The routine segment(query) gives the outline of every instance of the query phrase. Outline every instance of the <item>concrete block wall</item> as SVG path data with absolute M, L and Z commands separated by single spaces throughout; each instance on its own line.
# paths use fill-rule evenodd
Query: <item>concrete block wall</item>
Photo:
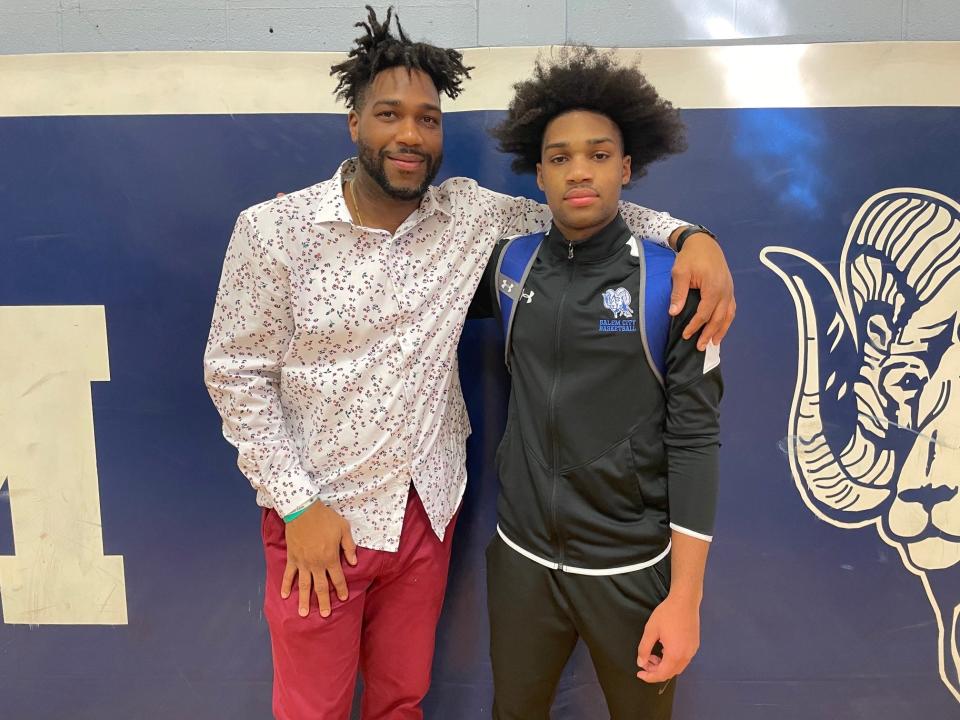
M 960 0 L 393 0 L 410 35 L 454 47 L 555 44 L 574 41 L 623 46 L 660 46 L 723 43 L 900 40 L 960 40 Z M 363 2 L 355 0 L 0 0 L 0 53 L 154 50 L 283 50 L 312 51 L 348 49 L 357 31 L 351 26 L 363 16 Z M 385 8 L 388 3 L 373 2 L 374 7 Z

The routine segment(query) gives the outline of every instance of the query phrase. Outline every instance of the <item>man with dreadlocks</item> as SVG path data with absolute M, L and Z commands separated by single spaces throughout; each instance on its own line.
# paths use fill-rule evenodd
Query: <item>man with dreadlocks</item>
M 257 490 L 266 560 L 265 614 L 270 629 L 274 663 L 274 712 L 278 718 L 348 718 L 358 668 L 364 677 L 364 720 L 421 718 L 421 700 L 428 689 L 436 628 L 447 578 L 452 531 L 465 483 L 465 441 L 470 429 L 457 374 L 456 349 L 466 312 L 495 242 L 504 235 L 536 231 L 549 223 L 549 210 L 533 201 L 496 194 L 463 177 L 432 186 L 442 158 L 441 94 L 456 98 L 469 71 L 458 52 L 410 41 L 398 24 L 391 33 L 392 12 L 381 24 L 371 8 L 365 31 L 345 61 L 331 70 L 340 79 L 336 91 L 349 107 L 348 126 L 359 156 L 343 163 L 332 179 L 242 211 L 227 250 L 205 357 L 205 380 L 224 422 L 224 436 L 238 448 L 239 466 Z M 732 281 L 714 239 L 698 231 L 680 258 L 694 284 L 715 288 L 716 311 L 703 309 L 714 337 L 721 337 L 732 316 Z M 627 205 L 623 214 L 639 236 L 675 241 L 686 227 L 671 216 Z
M 683 325 L 696 313 L 697 292 L 691 292 L 680 315 L 668 317 L 673 252 L 633 234 L 619 211 L 620 188 L 645 175 L 648 164 L 684 149 L 683 128 L 675 108 L 661 98 L 635 66 L 621 66 L 614 55 L 583 47 L 565 51 L 554 64 L 537 63 L 533 78 L 518 84 L 505 120 L 492 131 L 503 151 L 514 154 L 513 170 L 535 174 L 554 217 L 549 231 L 498 242 L 474 303 L 474 314 L 495 311 L 502 319 L 512 380 L 507 429 L 497 455 L 500 484 L 497 533 L 487 550 L 488 601 L 495 694 L 493 720 L 547 720 L 559 677 L 580 637 L 588 647 L 613 720 L 665 720 L 671 715 L 675 675 L 683 670 L 699 646 L 699 614 L 706 557 L 713 530 L 717 485 L 718 409 L 722 391 L 718 348 L 710 342 L 704 351 L 682 336 Z

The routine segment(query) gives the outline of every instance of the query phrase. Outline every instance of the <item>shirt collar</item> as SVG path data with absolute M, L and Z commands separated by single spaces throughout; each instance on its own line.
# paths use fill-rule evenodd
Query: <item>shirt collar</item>
M 346 160 L 340 165 L 332 178 L 327 182 L 317 198 L 317 208 L 314 215 L 314 223 L 335 222 L 341 222 L 352 224 L 351 216 L 344 197 L 343 184 L 353 178 L 357 165 L 357 158 L 353 157 Z M 438 187 L 431 185 L 427 190 L 416 213 L 418 221 L 438 212 L 451 217 L 450 211 L 444 207 L 440 197 L 441 193 Z
M 589 262 L 604 259 L 618 253 L 631 236 L 631 231 L 622 217 L 618 212 L 615 218 L 593 235 L 582 240 L 573 243 L 573 260 Z M 547 237 L 549 249 L 560 258 L 568 258 L 571 244 L 563 235 L 556 225 L 552 225 Z

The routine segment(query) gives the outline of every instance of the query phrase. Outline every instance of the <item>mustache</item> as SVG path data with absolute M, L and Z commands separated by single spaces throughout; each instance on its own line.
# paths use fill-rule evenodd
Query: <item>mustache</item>
M 421 151 L 410 148 L 404 148 L 394 151 L 389 151 L 385 149 L 381 150 L 379 154 L 381 159 L 388 157 L 386 156 L 411 155 L 429 162 L 433 160 L 433 156 Z

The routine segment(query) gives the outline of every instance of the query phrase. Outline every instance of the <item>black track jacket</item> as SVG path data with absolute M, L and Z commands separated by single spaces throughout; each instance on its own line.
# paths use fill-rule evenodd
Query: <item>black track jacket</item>
M 671 528 L 706 540 L 712 539 L 718 480 L 719 406 L 723 388 L 717 348 L 698 352 L 695 338 L 683 341 L 681 332 L 696 310 L 700 293 L 691 291 L 682 314 L 670 320 L 663 381 L 648 362 L 639 328 L 629 331 L 629 324 L 615 323 L 603 300 L 604 291 L 626 288 L 637 327 L 643 321 L 644 278 L 637 253 L 673 252 L 649 243 L 637 243 L 620 216 L 592 237 L 570 245 L 555 227 L 550 230 L 527 277 L 514 320 L 509 351 L 512 384 L 506 430 L 496 455 L 501 487 L 498 503 L 498 532 L 513 549 L 542 564 L 569 572 L 606 575 L 637 570 L 662 558 L 669 547 Z M 497 315 L 496 268 L 503 240 L 492 257 L 471 309 L 471 317 Z

